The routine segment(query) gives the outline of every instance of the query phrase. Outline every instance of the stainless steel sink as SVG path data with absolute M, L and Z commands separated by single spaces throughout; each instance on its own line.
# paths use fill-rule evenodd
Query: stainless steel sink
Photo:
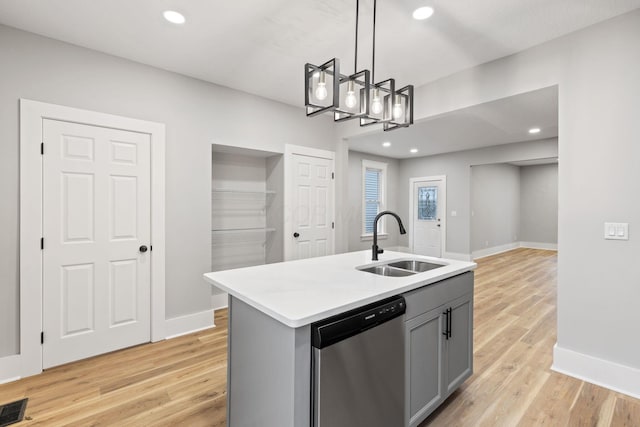
M 399 261 L 395 261 L 368 267 L 357 267 L 358 270 L 384 276 L 393 277 L 403 277 L 432 270 L 437 268 L 444 267 L 445 265 L 416 260 L 401 260 Z
M 405 260 L 403 261 L 393 262 L 388 264 L 388 266 L 399 268 L 407 270 L 414 272 L 423 272 L 442 267 L 444 265 L 431 263 L 415 260 Z
M 376 265 L 378 266 L 373 266 L 365 268 L 359 269 L 362 271 L 384 276 L 397 277 L 402 277 L 412 275 L 416 273 L 414 272 L 399 268 L 392 267 L 388 265 Z

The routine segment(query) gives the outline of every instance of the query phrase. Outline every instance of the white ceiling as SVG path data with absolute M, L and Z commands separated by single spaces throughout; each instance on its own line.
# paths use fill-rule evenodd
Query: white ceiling
M 334 57 L 340 58 L 343 74 L 353 71 L 355 0 L 254 0 L 232 1 L 190 0 L 0 0 L 0 23 L 247 92 L 300 107 L 303 103 L 303 71 L 305 62 L 320 64 Z M 640 7 L 639 0 L 381 0 L 378 4 L 376 51 L 376 82 L 392 76 L 400 87 L 410 83 L 418 86 L 464 69 L 511 54 Z M 557 136 L 557 88 L 548 88 L 449 113 L 417 122 L 411 128 L 382 133 L 379 129 L 349 141 L 350 149 L 397 158 L 407 158 Z M 372 0 L 361 0 L 359 68 L 370 68 Z M 433 6 L 436 13 L 427 21 L 415 21 L 410 17 L 414 7 L 427 4 Z M 187 18 L 186 25 L 178 26 L 164 21 L 162 13 L 166 8 L 182 12 Z M 533 126 L 542 128 L 541 134 L 529 135 L 526 131 Z M 382 148 L 382 141 L 392 141 L 391 148 Z M 408 152 L 414 147 L 420 150 L 415 155 Z
M 189 0 L 0 0 L 0 23 L 111 54 L 298 106 L 303 104 L 303 67 L 306 62 L 319 64 L 334 57 L 341 58 L 344 74 L 353 70 L 354 0 L 255 0 L 233 1 Z M 469 67 L 511 54 L 639 7 L 640 0 L 380 0 L 378 5 L 376 81 L 393 76 L 399 85 L 413 84 L 417 86 Z M 359 66 L 370 68 L 370 23 L 373 0 L 362 0 Z M 433 17 L 425 21 L 414 21 L 410 13 L 417 4 L 431 4 L 436 9 Z M 178 10 L 186 15 L 187 23 L 182 26 L 171 25 L 161 17 L 164 9 Z
M 424 156 L 524 141 L 558 137 L 558 95 L 557 86 L 546 88 L 455 111 L 416 122 L 412 127 L 387 132 L 377 131 L 373 133 L 352 138 L 348 140 L 349 149 L 398 159 Z M 531 135 L 527 131 L 535 126 L 541 129 L 540 133 Z M 386 141 L 391 142 L 391 146 L 386 148 L 381 145 Z M 414 154 L 410 153 L 410 148 L 417 148 L 418 152 Z

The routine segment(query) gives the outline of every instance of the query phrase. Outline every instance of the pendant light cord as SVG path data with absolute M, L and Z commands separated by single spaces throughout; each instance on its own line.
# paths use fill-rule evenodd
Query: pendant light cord
M 354 66 L 354 75 L 358 71 L 357 67 L 358 51 L 358 35 L 359 13 L 359 0 L 356 0 L 356 15 L 355 36 L 355 45 Z
M 372 55 L 372 66 L 371 81 L 375 86 L 375 52 L 376 30 L 376 14 L 377 0 L 374 0 L 373 15 L 373 34 Z

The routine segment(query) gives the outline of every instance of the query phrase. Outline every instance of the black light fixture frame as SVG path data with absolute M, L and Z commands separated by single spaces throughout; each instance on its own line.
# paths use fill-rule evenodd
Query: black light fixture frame
M 391 78 L 377 83 L 371 86 L 371 93 L 376 89 L 379 89 L 379 95 L 382 100 L 382 105 L 383 109 L 379 116 L 373 116 L 374 113 L 371 110 L 369 116 L 360 118 L 360 126 L 363 127 L 376 124 L 387 123 L 391 120 L 392 97 L 391 95 L 395 93 L 395 80 Z M 370 103 L 372 103 L 374 99 L 370 99 Z
M 393 115 L 393 107 L 395 103 L 395 99 L 392 100 L 391 111 L 391 120 L 387 122 L 383 123 L 383 130 L 388 131 L 405 127 L 408 127 L 413 124 L 413 98 L 414 89 L 413 85 L 408 85 L 399 89 L 395 93 L 394 97 L 400 97 L 403 107 L 403 115 L 401 119 L 396 119 Z
M 334 112 L 334 121 L 339 122 L 359 118 L 361 126 L 369 126 L 375 124 L 383 124 L 383 130 L 387 131 L 409 126 L 413 124 L 414 88 L 411 84 L 395 91 L 395 79 L 388 79 L 375 84 L 375 48 L 377 0 L 373 0 L 373 33 L 372 56 L 372 71 L 367 70 L 357 71 L 358 26 L 359 20 L 359 0 L 356 0 L 356 17 L 354 74 L 348 76 L 340 74 L 339 59 L 335 58 L 318 66 L 309 63 L 305 64 L 305 99 L 306 115 L 310 117 L 327 112 Z M 331 104 L 319 104 L 311 101 L 314 97 L 312 83 L 314 74 L 322 72 L 332 77 L 332 91 Z M 358 93 L 358 108 L 341 108 L 340 103 L 340 86 L 353 82 L 360 86 Z M 372 92 L 377 89 L 381 94 L 384 108 L 380 114 L 374 114 L 371 110 Z M 403 108 L 403 114 L 401 118 L 397 119 L 393 117 L 393 105 L 398 96 L 402 100 Z
M 339 107 L 339 86 L 340 80 L 339 63 L 339 59 L 334 58 L 319 66 L 314 65 L 309 63 L 305 64 L 305 97 L 306 115 L 310 117 L 330 111 L 333 111 Z M 332 77 L 332 97 L 330 105 L 321 105 L 315 104 L 311 101 L 313 88 L 311 87 L 310 82 L 313 78 L 314 74 L 322 72 Z
M 341 76 L 340 81 L 340 86 L 347 84 L 351 81 L 360 86 L 361 88 L 357 90 L 358 95 L 358 111 L 356 112 L 344 109 L 339 106 L 334 110 L 334 121 L 339 122 L 359 118 L 368 117 L 370 110 L 370 71 L 365 69 L 350 76 Z

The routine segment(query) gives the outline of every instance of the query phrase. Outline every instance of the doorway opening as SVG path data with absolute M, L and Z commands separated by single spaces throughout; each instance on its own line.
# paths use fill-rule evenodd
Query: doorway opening
M 212 148 L 211 207 L 211 272 L 252 266 L 283 261 L 283 223 L 284 219 L 283 200 L 284 170 L 282 154 L 266 151 L 241 148 L 214 144 Z M 212 308 L 216 310 L 227 306 L 227 294 L 212 286 Z
M 558 222 L 558 157 L 553 158 L 533 159 L 471 166 L 471 222 L 470 245 L 473 260 L 521 247 L 540 249 L 557 250 Z
M 28 100 L 20 100 L 20 357 L 23 377 L 41 373 L 43 368 L 128 346 L 138 342 L 157 341 L 165 338 L 165 243 L 164 218 L 165 198 L 164 157 L 165 130 L 163 124 Z M 50 357 L 48 343 L 60 342 L 64 339 L 76 342 Z M 129 329 L 133 326 L 133 339 L 128 333 L 118 334 L 110 331 Z M 57 223 L 51 223 L 50 213 L 59 216 Z M 57 317 L 43 311 L 59 310 Z

